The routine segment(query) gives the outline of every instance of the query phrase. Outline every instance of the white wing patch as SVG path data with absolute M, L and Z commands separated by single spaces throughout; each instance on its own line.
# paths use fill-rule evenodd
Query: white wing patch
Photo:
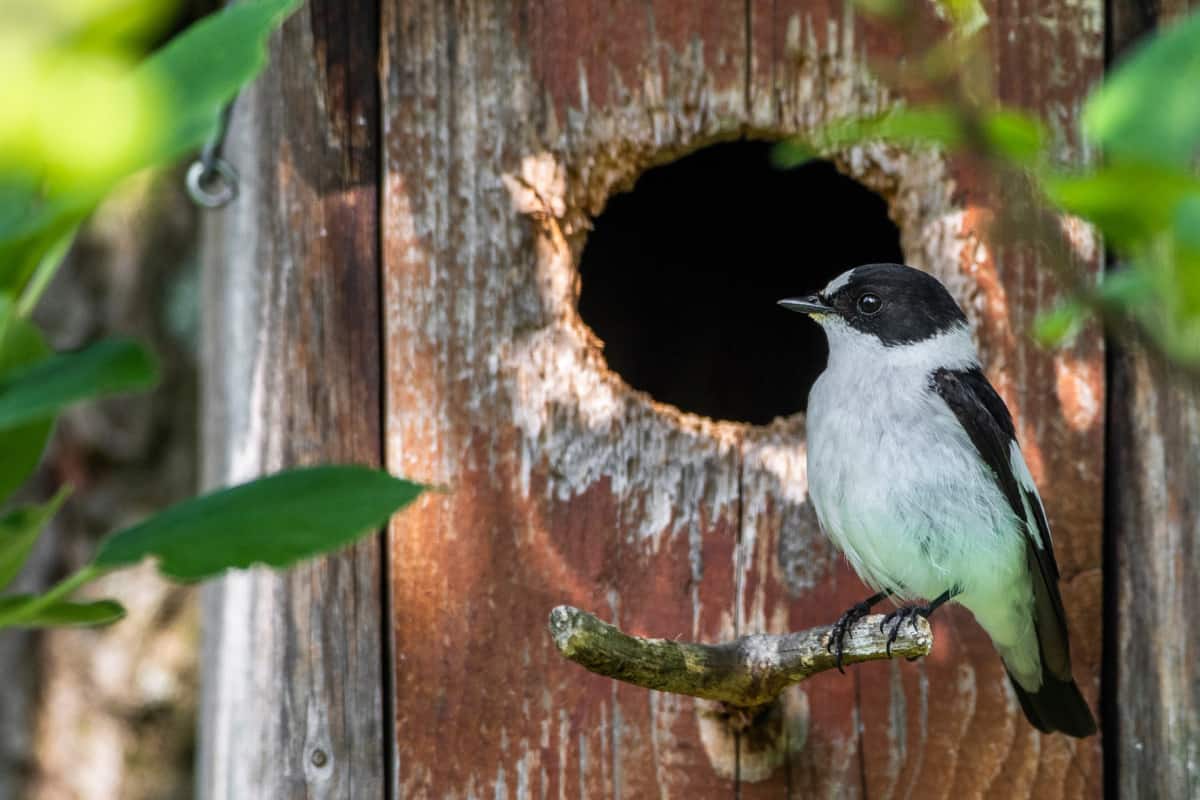
M 1030 524 L 1026 525 L 1038 549 L 1045 549 L 1045 544 L 1042 540 L 1041 534 L 1034 511 L 1030 506 L 1029 498 L 1030 494 L 1037 504 L 1042 518 L 1047 518 L 1036 485 L 1015 439 L 1010 444 L 1010 465 L 1014 476 L 1022 489 L 1022 502 L 1025 508 L 1026 518 Z
M 849 282 L 853 274 L 857 268 L 853 268 L 843 273 L 832 280 L 821 293 L 823 297 L 827 298 L 835 294 Z

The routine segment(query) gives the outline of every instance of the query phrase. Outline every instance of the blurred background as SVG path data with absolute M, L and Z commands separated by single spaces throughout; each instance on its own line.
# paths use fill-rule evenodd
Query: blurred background
M 43 500 L 66 481 L 76 489 L 41 540 L 14 590 L 40 590 L 88 561 L 99 537 L 196 492 L 196 359 L 198 311 L 197 209 L 185 195 L 183 166 L 141 174 L 121 186 L 86 223 L 33 314 L 55 350 L 73 349 L 111 334 L 133 335 L 160 355 L 164 377 L 156 390 L 74 407 L 61 416 L 34 480 L 22 492 L 24 500 Z M 115 627 L 0 632 L 0 798 L 142 800 L 191 797 L 196 714 L 198 623 L 196 590 L 163 581 L 149 563 L 109 576 L 87 593 L 114 597 L 125 603 L 130 615 Z M 211 0 L 170 3 L 0 0 L 0 41 L 29 43 L 54 37 L 63 52 L 85 58 L 138 58 L 219 4 Z M 77 121 L 80 130 L 103 136 L 103 129 Z
M 749 383 L 726 376 L 690 394 L 661 379 L 665 368 L 639 365 L 646 341 L 660 341 L 673 331 L 695 344 L 702 366 L 710 366 L 724 333 L 701 342 L 688 326 L 653 309 L 654 327 L 633 332 L 625 314 L 637 308 L 627 299 L 646 288 L 646 276 L 678 254 L 710 203 L 700 190 L 721 182 L 746 214 L 739 222 L 726 210 L 699 227 L 750 229 L 774 212 L 783 250 L 797 231 L 784 204 L 801 193 L 788 183 L 800 174 L 822 181 L 821 202 L 803 213 L 811 221 L 823 209 L 839 222 L 863 220 L 862 205 L 843 212 L 830 199 L 858 198 L 876 206 L 879 240 L 891 242 L 899 235 L 880 198 L 841 175 L 835 162 L 811 162 L 813 154 L 846 153 L 866 140 L 941 147 L 960 157 L 960 178 L 991 187 L 979 207 L 996 213 L 993 226 L 1007 262 L 1038 265 L 1037 283 L 1061 285 L 1061 304 L 1035 308 L 1041 289 L 1012 304 L 1038 324 L 998 328 L 1007 343 L 1024 340 L 1031 326 L 1045 344 L 1065 346 L 1093 318 L 1109 327 L 1107 363 L 1097 350 L 1089 356 L 1115 388 L 1103 398 L 1113 424 L 1094 435 L 1110 449 L 1104 541 L 1105 594 L 1085 610 L 1093 620 L 1106 615 L 1103 700 L 1106 718 L 1106 767 L 1111 785 L 1122 765 L 1122 780 L 1135 787 L 1162 770 L 1138 717 L 1170 717 L 1154 734 L 1168 744 L 1188 738 L 1176 733 L 1176 703 L 1163 702 L 1155 680 L 1165 677 L 1183 698 L 1198 684 L 1178 666 L 1195 660 L 1175 655 L 1193 646 L 1161 609 L 1189 609 L 1195 581 L 1161 582 L 1148 553 L 1173 566 L 1182 541 L 1190 548 L 1195 536 L 1189 480 L 1195 479 L 1196 386 L 1200 386 L 1200 184 L 1194 178 L 1200 123 L 1194 92 L 1198 49 L 1177 35 L 1152 57 L 1143 58 L 1089 102 L 1073 94 L 1089 143 L 1076 163 L 1060 164 L 1061 132 L 1030 111 L 999 106 L 993 79 L 1026 75 L 996 67 L 977 44 L 988 19 L 976 0 L 923 4 L 894 0 L 861 0 L 856 6 L 902 39 L 898 54 L 888 51 L 873 66 L 898 92 L 925 102 L 816 131 L 812 142 L 720 144 L 645 173 L 637 192 L 612 198 L 604 215 L 575 209 L 578 242 L 589 227 L 589 250 L 581 253 L 578 311 L 606 344 L 608 364 L 633 386 L 679 407 L 709 416 L 765 424 L 802 406 L 807 384 L 768 410 L 736 408 L 738 397 L 708 408 L 722 389 Z M 139 74 L 132 66 L 220 3 L 211 0 L 0 0 L 0 210 L 0 298 L 5 322 L 14 316 L 9 287 L 20 286 L 20 298 L 39 298 L 32 317 L 55 351 L 72 351 L 113 334 L 134 337 L 157 353 L 163 375 L 155 390 L 73 407 L 60 416 L 33 479 L 14 497 L 14 503 L 40 503 L 68 483 L 75 490 L 38 544 L 10 591 L 38 593 L 88 563 L 101 537 L 197 492 L 199 302 L 198 210 L 184 191 L 186 163 L 143 170 L 145 164 L 174 163 L 203 139 L 202 115 L 186 104 L 193 98 L 212 122 L 218 96 L 189 91 L 160 96 L 153 74 Z M 109 575 L 86 588 L 85 597 L 114 597 L 129 610 L 121 625 L 40 631 L 0 630 L 0 779 L 0 798 L 181 799 L 194 795 L 199 624 L 196 590 L 161 580 L 150 564 Z M 373 87 L 349 92 L 344 85 L 379 68 L 376 51 L 355 48 L 363 30 L 386 42 L 379 18 L 346 16 L 347 39 L 336 39 L 337 25 L 321 26 L 342 11 L 328 2 L 291 31 L 287 67 L 320 65 L 296 84 L 299 98 L 349 97 L 374 109 Z M 320 188 L 289 210 L 327 202 L 343 236 L 313 247 L 307 274 L 337 283 L 320 249 L 352 242 L 362 222 L 369 252 L 377 246 L 374 216 L 358 213 L 357 197 L 374 197 L 375 163 L 358 157 L 375 151 L 377 130 L 343 151 L 320 152 L 335 179 L 325 182 L 304 174 L 290 192 Z M 1159 11 L 1109 0 L 1088 40 L 1105 51 L 1088 54 L 1098 84 L 1102 66 L 1154 28 Z M 1102 278 L 1099 250 L 1077 259 L 1060 246 L 1087 219 L 1113 248 Z M 471 532 L 521 529 L 523 510 L 488 507 Z M 505 203 L 492 222 L 514 226 L 512 263 L 522 263 L 534 239 Z M 1086 565 L 1099 581 L 1100 508 L 1086 508 Z M 663 229 L 662 207 L 679 209 L 676 231 L 664 236 L 661 253 L 648 247 L 639 226 L 647 220 Z M 730 254 L 699 247 L 680 263 L 691 269 L 707 255 L 727 267 L 747 254 L 745 243 L 734 239 Z M 206 59 L 192 52 L 193 60 L 175 63 L 177 87 L 205 72 L 221 54 Z M 500 572 L 487 574 L 524 609 L 542 601 Z M 928 49 L 915 46 L 917 8 L 938 12 Z M 281 118 L 311 113 L 277 93 L 263 100 Z M 474 738 L 479 708 L 492 700 L 453 708 L 468 722 L 454 729 Z M 848 257 L 842 240 L 868 238 L 860 224 L 835 236 L 836 252 L 820 258 Z M 568 671 L 559 700 L 563 708 L 577 708 L 576 675 Z M 1172 780 L 1194 782 L 1194 759 L 1170 763 Z M 727 350 L 729 369 L 745 366 L 754 341 Z M 732 327 L 743 332 L 759 322 L 756 299 Z M 631 284 L 611 283 L 609 295 L 599 277 L 619 276 L 612 263 L 624 265 Z M 451 170 L 431 182 L 455 197 L 457 173 Z M 307 763 L 318 771 L 312 782 L 327 781 L 325 749 Z M 547 648 L 538 607 L 539 624 L 524 630 L 536 647 Z M 411 714 L 415 727 L 428 728 L 429 710 L 416 702 Z M 450 782 L 461 770 L 438 750 L 436 760 Z M 1085 473 L 1079 484 L 1099 497 L 1104 479 Z M 285 772 L 292 767 L 264 746 L 262 760 Z M 432 657 L 428 686 L 444 680 L 441 660 Z M 304 127 L 306 145 L 318 140 L 312 131 L 330 122 L 313 113 L 313 130 Z M 407 113 L 420 106 L 404 93 L 390 100 Z M 279 706 L 268 701 L 263 726 L 285 727 L 271 716 Z M 399 186 L 422 187 L 427 175 L 406 175 Z M 312 238 L 287 215 L 281 215 L 300 241 Z M 46 205 L 61 211 L 61 222 L 46 226 Z M 91 212 L 91 207 L 125 174 L 133 174 Z M 1063 226 L 1058 211 L 1074 212 L 1080 225 Z M 662 271 L 662 289 L 687 281 Z M 300 303 L 296 318 L 325 321 Z M 245 241 L 230 232 L 231 252 L 245 252 Z M 58 243 L 69 244 L 64 263 L 56 270 Z M 1043 384 L 1026 379 L 1030 396 L 1041 397 Z M 420 585 L 411 575 L 391 579 L 400 587 Z M 420 159 L 396 159 L 401 169 L 415 168 Z M 353 131 L 369 127 L 365 113 L 355 118 Z M 1183 17 L 1182 7 L 1163 10 L 1163 18 Z M 360 322 L 371 338 L 379 333 L 367 318 Z M 289 202 L 264 192 L 263 205 Z M 348 118 L 355 105 L 330 105 Z M 753 209 L 742 198 L 753 195 L 765 203 Z M 431 46 L 439 48 L 450 36 L 431 36 Z M 1021 54 L 1030 47 L 1023 39 L 1010 49 Z M 414 668 L 401 676 L 417 682 L 421 672 Z M 1166 647 L 1155 624 L 1171 631 Z M 754 168 L 757 182 L 738 188 Z M 796 168 L 789 176 L 775 170 L 784 163 Z M 779 182 L 776 192 L 762 192 L 767 181 Z M 477 160 L 497 169 L 489 152 Z M 459 197 L 476 199 L 473 183 Z M 768 281 L 764 298 L 780 296 Z M 767 389 L 745 393 L 760 402 Z M 1184 34 L 1197 37 L 1196 17 Z M 1065 22 L 1054 31 L 1074 38 Z M 474 155 L 455 155 L 474 168 Z M 481 760 L 464 750 L 462 763 Z M 556 73 L 536 84 L 539 93 Z M 330 442 L 343 435 L 330 426 Z M 366 592 L 380 588 L 372 576 Z M 776 367 L 766 370 L 774 386 Z

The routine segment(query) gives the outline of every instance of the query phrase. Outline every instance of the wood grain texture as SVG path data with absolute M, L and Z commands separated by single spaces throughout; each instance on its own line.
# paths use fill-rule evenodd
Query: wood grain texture
M 1050 354 L 1036 348 L 1026 334 L 1037 312 L 1052 305 L 1057 294 L 1042 249 L 1002 245 L 988 228 L 1004 198 L 966 162 L 924 163 L 904 154 L 869 148 L 848 153 L 842 168 L 888 198 L 908 262 L 931 271 L 944 281 L 967 311 L 988 374 L 1012 411 L 1025 453 L 1046 502 L 1063 576 L 1062 589 L 1071 627 L 1075 673 L 1094 708 L 1099 686 L 1101 627 L 1100 584 L 1104 424 L 1104 354 L 1099 332 L 1091 328 L 1068 348 Z M 861 759 L 858 790 L 866 797 L 1091 797 L 1101 793 L 1099 738 L 1084 742 L 1040 734 L 1025 722 L 988 638 L 962 608 L 934 618 L 934 654 L 915 665 L 891 664 L 864 665 L 856 670 L 855 698 L 861 733 L 852 747 Z M 991 89 L 1004 101 L 1045 117 L 1061 139 L 1058 158 L 1077 162 L 1090 156 L 1079 144 L 1076 122 L 1084 95 L 1103 67 L 1102 7 L 1099 2 L 1070 5 L 1036 0 L 1014 4 L 984 3 L 991 20 L 987 39 L 992 52 Z M 754 3 L 757 52 L 808 51 L 794 45 L 837 19 L 833 10 L 811 22 L 812 2 Z M 769 573 L 777 567 L 763 556 L 746 562 L 766 566 L 747 576 L 747 583 L 764 585 L 766 620 L 783 605 L 794 617 L 785 623 L 792 629 L 808 622 L 795 616 L 799 607 L 828 605 L 828 591 L 794 593 Z M 833 52 L 855 52 L 881 59 L 897 49 L 884 30 L 861 25 L 851 35 L 844 26 Z M 762 67 L 754 72 L 761 82 L 756 109 L 770 108 L 769 97 L 790 96 L 808 86 L 786 71 Z M 1099 248 L 1094 236 L 1079 225 L 1065 225 L 1065 237 L 1076 262 L 1090 270 L 1099 269 Z M 781 125 L 800 127 L 808 103 L 774 103 Z M 840 607 L 868 592 L 844 571 L 835 584 Z M 744 791 L 742 796 L 777 796 L 783 781 L 778 777 Z M 769 553 L 782 527 L 769 521 L 757 532 Z M 793 766 L 793 777 L 819 769 L 801 755 Z
M 598 211 L 610 187 L 630 181 L 640 166 L 735 132 L 743 101 L 741 5 L 736 4 L 400 2 L 384 5 L 385 259 L 388 465 L 394 472 L 451 486 L 450 493 L 423 498 L 392 524 L 399 798 L 719 796 L 732 794 L 736 755 L 725 746 L 719 771 L 710 765 L 699 717 L 711 712 L 691 699 L 660 695 L 586 674 L 561 658 L 544 630 L 548 610 L 563 602 L 595 610 L 631 632 L 721 641 L 734 635 L 730 601 L 738 514 L 737 429 L 681 415 L 632 393 L 604 367 L 593 339 L 574 315 L 574 263 L 588 214 Z
M 1106 768 L 1111 795 L 1124 798 L 1199 797 L 1200 785 L 1200 648 L 1192 631 L 1200 593 L 1200 393 L 1131 342 L 1115 348 L 1109 360 L 1110 377 L 1106 525 L 1109 560 L 1106 617 L 1108 621 L 1105 688 Z M 1156 29 L 1183 17 L 1195 3 L 1110 0 L 1108 59 L 1115 61 Z
M 1116 578 L 1114 612 L 1115 675 L 1112 686 L 1115 738 L 1109 763 L 1119 797 L 1200 797 L 1200 682 L 1196 668 L 1200 647 L 1192 631 L 1200 590 L 1200 393 L 1173 380 L 1169 369 L 1132 347 L 1115 354 L 1112 366 L 1113 396 L 1111 400 L 1109 534 L 1112 538 Z
M 603 364 L 602 345 L 577 317 L 577 261 L 591 217 L 641 170 L 707 144 L 748 134 L 780 137 L 849 114 L 876 112 L 897 101 L 864 68 L 868 54 L 895 51 L 895 43 L 854 23 L 844 4 L 829 2 L 512 2 L 397 0 L 383 5 L 384 236 L 387 464 L 397 473 L 451 487 L 447 494 L 426 497 L 392 524 L 398 796 L 709 797 L 1094 796 L 1100 792 L 1099 744 L 1041 736 L 1025 723 L 988 639 L 966 614 L 955 608 L 935 618 L 935 653 L 919 664 L 864 664 L 849 677 L 826 673 L 793 689 L 763 724 L 744 728 L 703 703 L 616 684 L 563 663 L 543 630 L 546 613 L 561 602 L 596 611 L 630 633 L 705 641 L 825 625 L 867 593 L 820 533 L 807 499 L 802 417 L 754 427 L 685 415 L 629 388 Z M 1098 690 L 1104 374 L 1101 341 L 1094 330 L 1055 355 L 1036 351 L 1024 334 L 1035 313 L 1055 298 L 1036 252 L 1005 252 L 988 239 L 991 194 L 963 167 L 934 156 L 867 146 L 838 155 L 841 168 L 887 198 L 909 261 L 937 273 L 966 305 L 994 382 L 1012 409 L 1055 530 L 1073 634 L 1076 675 L 1091 699 Z M 1063 158 L 1080 158 L 1073 128 L 1081 98 L 1102 67 L 1101 6 L 1026 0 L 1018 7 L 992 8 L 997 92 L 1051 118 L 1064 135 Z M 1071 227 L 1080 262 L 1098 268 L 1095 240 Z
M 271 64 L 257 83 L 239 99 L 226 152 L 241 174 L 239 199 L 209 217 L 205 232 L 205 306 L 204 480 L 210 486 L 236 482 L 290 465 L 330 462 L 381 463 L 379 254 L 377 241 L 378 137 L 374 3 L 307 2 L 271 42 Z M 385 794 L 388 734 L 382 652 L 384 641 L 380 540 L 370 538 L 344 553 L 277 574 L 261 570 L 234 573 L 207 591 L 199 791 L 205 798 L 381 798 Z

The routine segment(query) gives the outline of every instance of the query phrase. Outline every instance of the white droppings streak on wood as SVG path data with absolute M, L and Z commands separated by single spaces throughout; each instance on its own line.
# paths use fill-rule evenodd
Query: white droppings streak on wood
M 648 54 L 619 65 L 568 47 L 545 56 L 579 91 L 565 107 L 528 60 L 540 49 L 565 48 L 540 34 L 513 33 L 503 16 L 469 5 L 459 20 L 432 4 L 386 6 L 395 24 L 387 44 L 385 120 L 389 142 L 412 148 L 391 150 L 384 184 L 389 266 L 386 280 L 389 381 L 388 465 L 412 477 L 452 484 L 472 467 L 482 488 L 514 497 L 515 516 L 603 489 L 617 506 L 616 532 L 655 553 L 672 537 L 686 536 L 694 634 L 712 632 L 721 587 L 706 586 L 701 614 L 703 554 L 716 522 L 741 516 L 738 584 L 749 594 L 722 616 L 731 629 L 735 612 L 746 631 L 786 628 L 789 602 L 826 581 L 835 559 L 807 504 L 802 419 L 783 421 L 763 431 L 681 413 L 633 390 L 605 367 L 598 342 L 574 311 L 579 279 L 575 267 L 591 218 L 645 169 L 720 140 L 796 133 L 844 116 L 881 112 L 894 102 L 864 68 L 864 46 L 849 21 L 850 5 L 833 17 L 787 16 L 782 55 L 755 42 L 755 59 L 773 59 L 768 70 L 741 70 L 736 51 L 695 34 L 675 44 L 657 38 L 651 6 Z M 940 155 L 870 146 L 837 156 L 842 170 L 886 197 L 909 261 L 939 275 L 959 298 L 970 298 L 975 269 L 990 261 L 965 210 L 953 204 L 953 185 Z M 648 729 L 633 721 L 638 707 L 625 703 L 625 720 L 607 697 L 598 711 L 601 730 L 580 730 L 557 692 L 531 730 L 556 742 L 559 796 L 595 796 L 633 780 L 639 745 L 656 752 L 655 771 L 660 787 L 696 766 L 695 748 L 672 747 L 680 716 L 695 715 L 690 704 L 651 694 Z M 534 531 L 540 521 L 488 515 L 464 501 L 438 498 L 454 514 L 429 515 L 429 538 L 450 536 L 458 522 Z M 451 780 L 485 793 L 495 777 L 495 757 L 533 779 L 537 769 L 486 747 Z M 844 788 L 857 782 L 857 744 L 837 733 L 824 742 L 832 749 L 821 773 Z M 414 793 L 434 779 L 412 758 L 402 766 L 402 780 Z M 482 447 L 467 447 L 473 420 L 492 427 Z M 487 476 L 510 476 L 514 487 L 489 485 Z M 794 725 L 807 719 L 806 705 L 786 717 Z M 729 63 L 735 67 L 733 79 L 714 77 Z M 727 746 L 716 760 L 732 768 Z M 987 309 L 968 310 L 977 325 Z M 471 711 L 452 707 L 456 720 Z
M 821 31 L 810 16 L 798 14 L 790 15 L 785 23 L 783 60 L 791 66 L 777 77 L 777 86 L 752 85 L 749 115 L 752 128 L 779 133 L 796 133 L 814 129 L 823 124 L 851 116 L 876 114 L 886 109 L 890 103 L 888 90 L 869 72 L 862 46 L 857 42 L 852 7 L 846 5 L 841 19 L 827 18 Z
M 264 429 L 266 417 L 261 411 L 266 401 L 266 359 L 259 357 L 254 360 L 251 378 L 249 407 L 253 410 L 246 419 L 247 428 L 242 438 L 231 446 L 228 456 L 227 481 L 230 484 L 245 482 L 262 474 L 264 457 L 263 445 L 267 438 Z M 264 350 L 260 348 L 255 352 L 260 353 Z
M 1101 398 L 1096 391 L 1103 386 L 1103 377 L 1100 373 L 1102 366 L 1093 359 L 1081 359 L 1068 349 L 1056 354 L 1054 361 L 1057 395 L 1065 422 L 1077 431 L 1086 431 L 1098 422 L 1102 413 Z
M 1059 217 L 1059 224 L 1065 238 L 1074 256 L 1081 264 L 1094 264 L 1099 257 L 1100 236 L 1096 228 L 1077 216 L 1065 214 Z
M 703 511 L 715 519 L 737 500 L 735 483 L 713 484 L 707 472 L 714 458 L 724 459 L 736 443 L 737 426 L 709 421 L 656 404 L 643 394 L 635 393 L 603 366 L 593 346 L 575 325 L 555 325 L 518 338 L 502 358 L 512 369 L 510 392 L 514 423 L 521 433 L 520 470 L 522 492 L 529 495 L 531 470 L 544 462 L 549 471 L 553 496 L 563 501 L 583 493 L 599 481 L 608 478 L 613 497 L 633 504 L 625 508 L 629 532 L 643 539 L 654 539 L 668 530 L 686 531 L 699 530 Z
M 886 779 L 886 787 L 881 795 L 889 797 L 893 795 L 902 770 L 907 766 L 910 758 L 920 758 L 919 745 L 913 749 L 918 752 L 910 753 L 907 731 L 909 709 L 898 662 L 893 661 L 888 664 L 890 696 L 891 700 L 888 709 L 888 722 L 886 729 L 888 744 L 888 761 L 882 777 Z

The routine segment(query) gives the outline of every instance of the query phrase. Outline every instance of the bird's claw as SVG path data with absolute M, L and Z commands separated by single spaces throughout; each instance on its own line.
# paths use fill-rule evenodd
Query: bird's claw
M 918 630 L 916 621 L 918 617 L 927 619 L 933 608 L 929 606 L 903 606 L 885 615 L 880 624 L 880 631 L 884 632 L 890 622 L 892 627 L 888 633 L 886 648 L 887 657 L 891 658 L 891 648 L 898 636 L 899 630 L 905 619 L 909 620 L 914 632 Z
M 844 646 L 844 640 L 851 626 L 856 622 L 869 614 L 871 605 L 866 601 L 855 604 L 842 614 L 832 627 L 826 646 L 827 651 L 835 654 L 835 664 L 839 672 L 845 674 L 843 666 Z

